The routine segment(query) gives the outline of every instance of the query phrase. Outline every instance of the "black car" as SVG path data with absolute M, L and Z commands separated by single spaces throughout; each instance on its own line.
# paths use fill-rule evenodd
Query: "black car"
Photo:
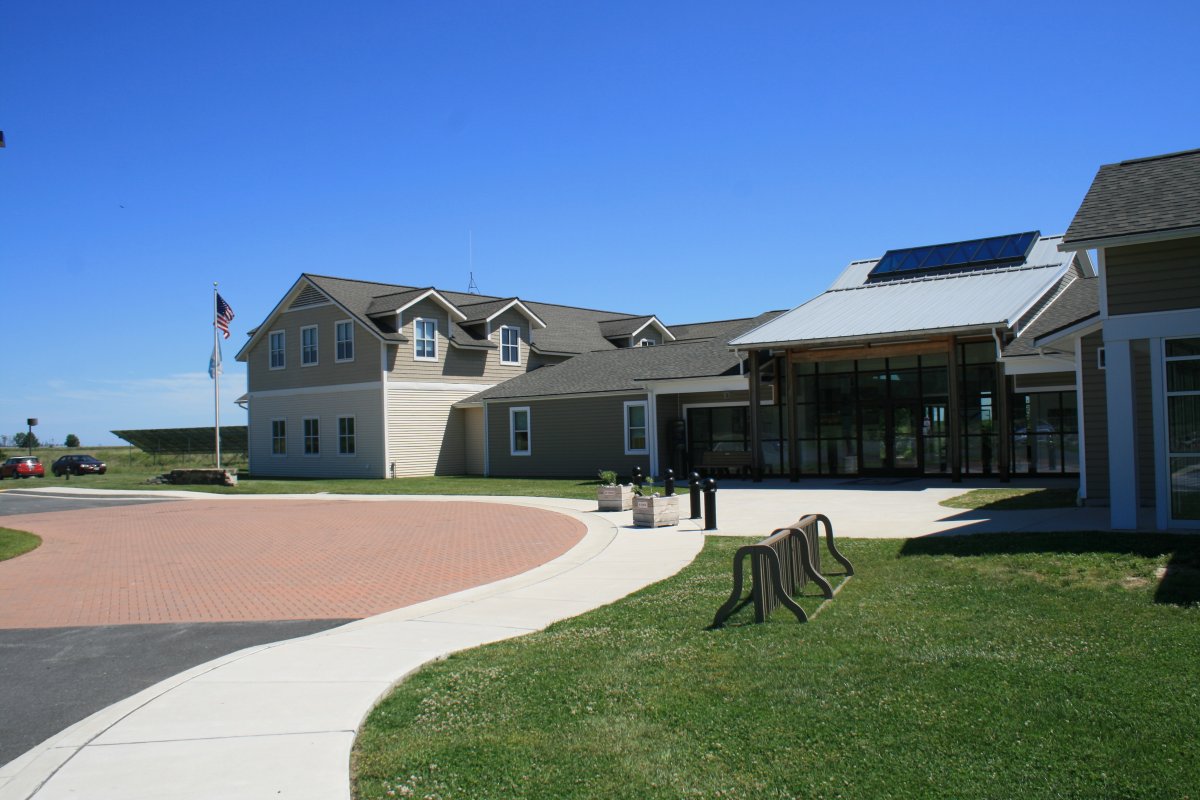
M 106 464 L 90 455 L 64 455 L 51 464 L 51 470 L 55 477 L 60 477 L 66 474 L 80 475 L 85 474 L 105 474 L 107 470 Z

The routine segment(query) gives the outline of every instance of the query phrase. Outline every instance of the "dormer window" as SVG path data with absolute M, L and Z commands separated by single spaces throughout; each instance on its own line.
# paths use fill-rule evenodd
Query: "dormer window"
M 637 344 L 638 347 L 654 347 L 657 343 L 653 339 L 647 338 L 642 338 Z
M 417 318 L 414 322 L 414 334 L 415 360 L 437 361 L 437 320 Z
M 520 365 L 520 329 L 512 326 L 504 326 L 500 328 L 501 336 L 501 344 L 500 359 L 502 364 L 515 365 Z

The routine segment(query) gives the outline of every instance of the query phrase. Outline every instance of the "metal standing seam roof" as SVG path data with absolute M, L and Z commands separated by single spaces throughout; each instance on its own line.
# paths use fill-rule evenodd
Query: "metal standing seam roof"
M 772 321 L 731 340 L 730 347 L 741 347 L 959 329 L 1000 325 L 1011 326 L 1019 314 L 1054 285 L 1069 266 L 1074 253 L 1060 253 L 1055 249 L 1060 237 L 1042 237 L 1022 266 L 848 285 L 855 275 L 866 276 L 865 261 L 853 262 L 835 282 L 837 286 Z

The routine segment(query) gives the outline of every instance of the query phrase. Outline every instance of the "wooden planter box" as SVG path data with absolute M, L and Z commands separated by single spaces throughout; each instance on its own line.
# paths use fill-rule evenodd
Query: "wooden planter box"
M 633 501 L 633 519 L 635 527 L 650 527 L 673 526 L 678 525 L 679 521 L 678 495 L 666 496 L 635 497 Z
M 616 486 L 598 486 L 597 491 L 598 511 L 622 511 L 632 509 L 633 499 L 633 485 L 618 485 Z

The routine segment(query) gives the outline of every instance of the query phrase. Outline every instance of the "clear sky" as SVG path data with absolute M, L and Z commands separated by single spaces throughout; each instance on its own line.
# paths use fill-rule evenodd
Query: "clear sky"
M 69 432 L 91 445 L 117 442 L 110 429 L 211 425 L 211 285 L 215 280 L 236 314 L 225 353 L 222 422 L 245 423 L 233 400 L 245 390 L 245 368 L 232 359 L 239 346 L 302 272 L 466 291 L 471 268 L 482 293 L 660 316 L 667 324 L 738 317 L 798 305 L 823 289 L 848 261 L 901 247 L 1028 230 L 1063 232 L 1100 164 L 1200 146 L 1200 3 L 1055 3 L 559 2 L 164 2 L 8 0 L 0 17 L 0 130 L 0 270 L 4 291 L 0 432 L 14 434 L 36 415 L 40 439 L 61 442 Z

